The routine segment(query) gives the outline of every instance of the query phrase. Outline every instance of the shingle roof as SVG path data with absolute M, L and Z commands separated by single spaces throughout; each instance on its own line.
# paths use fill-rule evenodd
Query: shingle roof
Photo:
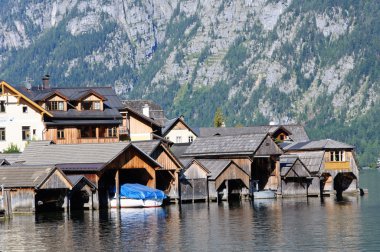
M 296 150 L 318 150 L 339 149 L 354 149 L 354 146 L 349 145 L 344 143 L 329 139 L 324 139 L 322 140 L 313 141 L 297 142 L 288 144 L 283 146 L 283 149 L 287 151 Z
M 264 139 L 268 134 L 251 134 L 249 135 L 223 136 L 203 137 L 196 138 L 192 144 L 188 147 L 182 156 L 184 157 L 189 156 L 204 156 L 211 155 L 230 154 L 253 155 Z
M 323 167 L 324 155 L 325 151 L 309 151 L 307 152 L 301 152 L 286 154 L 281 156 L 281 159 L 288 158 L 294 158 L 294 160 L 297 156 L 301 161 L 312 174 L 317 174 L 321 171 Z
M 154 151 L 161 143 L 161 141 L 159 140 L 151 140 L 147 141 L 134 141 L 133 144 L 143 151 L 148 155 L 151 155 Z
M 176 157 L 181 157 L 182 155 L 187 149 L 191 144 L 192 143 L 177 143 L 179 144 L 174 144 L 171 146 L 171 150 Z
M 262 126 L 238 127 L 230 127 L 208 128 L 199 128 L 199 136 L 204 137 L 213 136 L 217 134 L 224 136 L 242 135 L 247 134 L 260 134 L 273 133 L 282 127 L 287 131 L 291 132 L 289 136 L 293 141 L 308 141 L 309 138 L 303 126 L 301 125 L 264 125 Z
M 61 145 L 52 144 L 48 141 L 31 141 L 24 151 L 19 157 L 17 161 L 22 162 L 29 165 L 50 164 L 81 163 L 85 164 L 102 163 L 106 163 L 126 148 L 129 144 L 129 142 L 110 143 L 82 144 L 69 144 Z
M 0 153 L 0 159 L 4 159 L 8 161 L 11 164 L 15 162 L 21 153 Z
M 84 176 L 82 175 L 66 175 L 69 180 L 71 183 L 73 187 L 74 188 L 81 180 L 85 181 L 86 184 L 95 189 L 97 188 L 96 185 L 95 185 Z
M 125 100 L 121 102 L 123 102 L 124 106 L 126 106 L 132 109 L 141 114 L 143 113 L 143 107 L 147 104 L 149 107 L 149 117 L 153 119 L 158 123 L 161 125 L 165 125 L 164 124 L 167 120 L 164 114 L 162 107 L 158 104 L 150 100 Z
M 175 118 L 171 119 L 165 122 L 164 126 L 162 130 L 162 135 L 166 135 L 165 134 L 173 125 L 179 118 Z
M 131 147 L 135 148 L 146 156 L 151 162 L 160 167 L 162 166 L 158 163 L 137 146 L 129 142 L 104 143 L 82 144 L 52 144 L 48 141 L 31 141 L 22 154 L 18 158 L 17 162 L 29 165 L 36 165 L 51 164 L 56 165 L 64 170 L 85 170 L 94 171 L 95 169 L 99 170 L 103 168 L 107 163 L 111 161 L 128 148 Z
M 10 165 L 12 166 L 0 166 L 0 184 L 4 185 L 5 188 L 23 187 L 30 188 L 37 188 L 49 177 L 51 173 L 53 173 L 56 168 L 53 166 L 48 166 L 44 165 L 40 166 L 26 166 L 22 165 L 20 166 L 16 166 Z
M 300 177 L 309 177 L 310 175 L 310 173 L 307 167 L 306 166 L 297 155 L 282 155 L 280 158 L 280 172 L 281 176 L 287 176 L 290 170 L 293 168 L 294 171 L 294 167 L 297 163 L 301 165 L 302 165 L 303 169 L 299 170 L 295 170 L 295 173 L 292 173 L 292 175 L 296 175 Z
M 79 111 L 74 108 L 69 107 L 67 111 L 50 111 L 55 118 L 107 118 L 120 119 L 122 118 L 118 110 L 119 109 L 123 108 L 123 104 L 115 92 L 111 87 L 88 87 L 66 88 L 58 88 L 54 87 L 47 89 L 39 89 L 35 87 L 29 90 L 24 87 L 14 87 L 19 91 L 35 102 L 42 100 L 51 95 L 57 92 L 65 97 L 70 101 L 78 101 L 83 95 L 88 94 L 92 92 L 98 94 L 105 99 L 103 103 L 104 105 L 104 111 Z
M 210 170 L 210 178 L 208 179 L 214 180 L 218 177 L 231 162 L 231 160 L 213 159 L 197 159 L 209 172 Z

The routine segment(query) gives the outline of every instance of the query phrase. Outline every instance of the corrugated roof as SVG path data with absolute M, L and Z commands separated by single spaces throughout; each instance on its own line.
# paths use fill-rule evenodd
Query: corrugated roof
M 56 168 L 53 166 L 48 166 L 44 165 L 40 166 L 24 166 L 26 165 L 16 166 L 12 165 L 10 166 L 0 166 L 0 185 L 4 185 L 5 188 L 25 187 L 30 188 L 38 188 L 50 175 Z
M 283 146 L 283 149 L 287 151 L 296 150 L 318 150 L 339 149 L 354 149 L 354 146 L 349 145 L 344 143 L 329 139 L 325 139 L 321 140 L 313 141 L 297 142 L 288 144 L 285 146 Z
M 192 144 L 188 147 L 182 156 L 184 157 L 189 156 L 203 156 L 212 155 L 229 154 L 233 154 L 252 155 L 260 145 L 264 139 L 268 135 L 264 134 L 252 134 L 248 135 L 224 136 L 202 137 L 196 138 Z
M 215 159 L 197 159 L 209 172 L 210 170 L 210 178 L 211 180 L 215 180 L 224 170 L 231 162 L 231 160 Z
M 29 165 L 48 164 L 82 163 L 86 164 L 101 163 L 107 163 L 129 145 L 129 142 L 107 143 L 85 144 L 68 144 L 63 145 L 49 144 L 49 141 L 31 141 L 24 151 L 19 157 L 17 161 L 20 162 L 24 162 Z

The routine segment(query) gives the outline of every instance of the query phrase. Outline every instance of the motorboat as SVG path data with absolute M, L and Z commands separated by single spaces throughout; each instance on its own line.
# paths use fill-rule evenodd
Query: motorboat
M 163 191 L 139 184 L 126 183 L 126 184 L 121 185 L 120 190 L 120 207 L 123 208 L 146 207 L 158 207 L 162 205 L 164 199 L 167 197 Z M 116 195 L 111 201 L 111 207 L 116 209 L 117 205 L 117 200 Z

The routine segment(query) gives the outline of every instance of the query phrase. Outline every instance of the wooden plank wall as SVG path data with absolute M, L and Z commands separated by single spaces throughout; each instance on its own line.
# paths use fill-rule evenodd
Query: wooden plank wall
M 57 136 L 57 128 L 49 128 L 45 131 L 44 135 L 44 139 L 53 141 L 57 144 L 71 144 L 90 143 L 107 143 L 118 142 L 120 138 L 116 137 L 105 137 L 101 138 L 97 137 L 93 138 L 81 138 L 79 129 L 75 127 L 65 127 L 64 130 L 64 139 L 58 139 Z
M 247 174 L 238 167 L 233 163 L 232 163 L 216 178 L 215 183 L 215 188 L 217 191 L 219 187 L 227 180 L 232 180 L 239 179 L 244 183 L 247 188 L 249 188 L 249 183 L 250 179 L 248 174 Z

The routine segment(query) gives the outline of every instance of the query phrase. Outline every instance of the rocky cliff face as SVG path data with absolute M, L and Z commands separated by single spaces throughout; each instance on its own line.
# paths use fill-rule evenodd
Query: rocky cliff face
M 4 0 L 0 12 L 0 77 L 14 84 L 24 83 L 25 78 L 33 79 L 35 84 L 44 73 L 50 73 L 56 85 L 113 85 L 119 94 L 127 98 L 151 98 L 162 104 L 171 115 L 182 113 L 194 125 L 205 126 L 211 124 L 213 115 L 217 107 L 222 107 L 228 125 L 276 122 L 284 123 L 307 122 L 312 129 L 321 127 L 333 121 L 347 127 L 361 115 L 371 112 L 379 103 L 379 93 L 380 29 L 376 22 L 380 11 L 380 4 L 373 1 L 344 1 L 256 0 L 223 1 L 139 0 L 130 1 L 116 0 L 100 0 L 84 1 L 80 0 L 38 1 L 22 3 Z

